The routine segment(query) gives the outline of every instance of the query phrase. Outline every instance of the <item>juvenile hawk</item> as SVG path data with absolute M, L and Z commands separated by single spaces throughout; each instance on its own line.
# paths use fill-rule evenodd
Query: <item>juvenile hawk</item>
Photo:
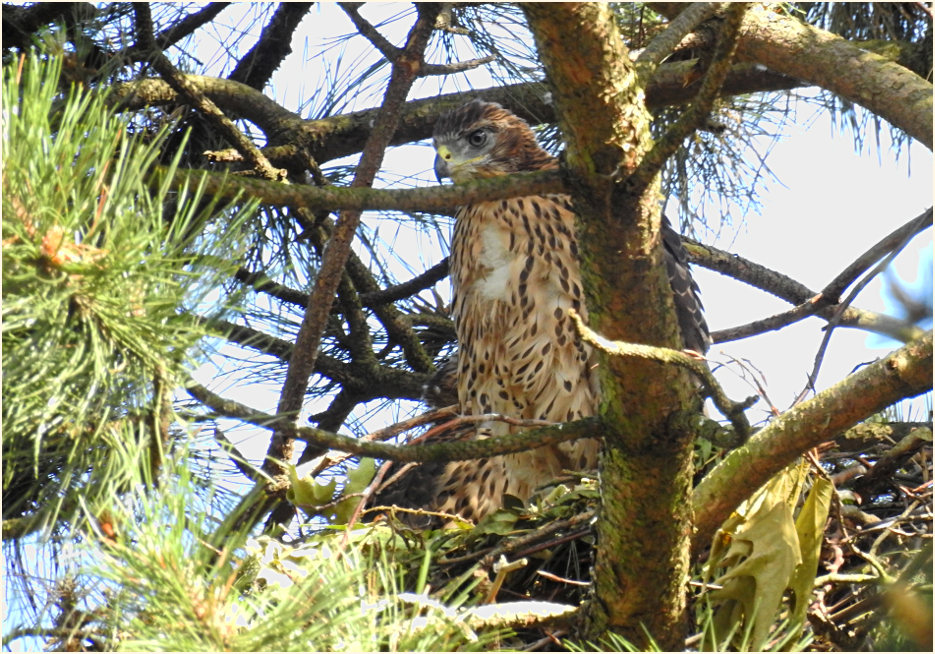
M 450 257 L 454 319 L 459 345 L 455 379 L 460 413 L 467 415 L 498 413 L 514 417 L 563 422 L 594 415 L 599 403 L 594 354 L 578 337 L 568 311 L 573 308 L 586 319 L 571 197 L 559 194 L 480 202 L 462 207 L 457 211 Z M 382 501 L 458 514 L 473 521 L 500 507 L 506 493 L 526 500 L 537 487 L 556 480 L 564 469 L 584 471 L 596 468 L 599 443 L 591 438 L 488 459 L 422 466 L 401 481 Z M 439 179 L 449 177 L 456 183 L 478 178 L 557 168 L 557 160 L 539 146 L 528 123 L 496 104 L 475 100 L 439 118 L 434 131 L 435 171 Z M 688 270 L 687 255 L 677 234 L 666 220 L 662 228 L 667 264 L 685 346 L 703 353 L 711 343 L 695 285 Z M 490 422 L 469 430 L 467 437 L 480 438 L 522 431 L 501 422 Z

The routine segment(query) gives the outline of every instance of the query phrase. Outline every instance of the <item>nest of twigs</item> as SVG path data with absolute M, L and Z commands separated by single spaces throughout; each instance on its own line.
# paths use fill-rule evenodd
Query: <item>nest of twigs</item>
M 797 642 L 812 652 L 903 648 L 931 644 L 932 439 L 929 424 L 863 425 L 807 454 L 813 478 L 825 475 L 834 485 L 835 491 L 823 537 L 822 551 L 803 635 Z M 577 606 L 588 598 L 594 551 L 594 522 L 599 500 L 596 480 L 579 476 L 540 490 L 525 506 L 517 500 L 473 526 L 463 523 L 454 528 L 432 530 L 414 529 L 405 509 L 384 512 L 381 519 L 410 546 L 395 555 L 408 580 L 415 580 L 423 568 L 427 549 L 432 554 L 427 582 L 432 594 L 444 601 L 468 592 L 467 604 L 535 601 Z M 571 635 L 568 628 L 536 627 L 516 630 L 516 640 L 502 645 L 529 650 L 564 650 L 560 637 Z M 702 576 L 703 559 L 695 567 L 691 598 L 696 630 L 686 641 L 687 650 L 700 646 L 703 615 L 698 608 L 707 589 Z M 915 594 L 902 594 L 902 599 L 928 594 L 927 605 L 901 601 L 892 589 L 912 586 Z M 699 476 L 716 464 L 719 455 L 698 462 Z M 776 642 L 784 638 L 781 611 L 776 617 Z

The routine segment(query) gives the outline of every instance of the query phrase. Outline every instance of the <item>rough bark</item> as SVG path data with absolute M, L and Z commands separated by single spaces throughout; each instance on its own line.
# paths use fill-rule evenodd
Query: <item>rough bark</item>
M 255 89 L 234 81 L 190 74 L 191 81 L 230 115 L 247 119 L 257 125 L 267 137 L 270 146 L 262 150 L 272 159 L 304 147 L 320 163 L 358 152 L 362 149 L 379 109 L 370 109 L 314 120 L 304 120 Z M 400 124 L 390 145 L 398 145 L 429 137 L 439 113 L 459 106 L 472 97 L 499 103 L 534 125 L 554 120 L 554 108 L 548 101 L 547 86 L 535 82 L 501 86 L 407 102 L 400 116 Z M 686 84 L 695 62 L 686 61 L 660 65 L 646 88 L 646 103 L 652 108 L 689 102 L 698 91 L 699 82 Z M 803 84 L 797 80 L 748 64 L 734 66 L 722 90 L 726 96 L 761 91 L 790 89 Z M 179 102 L 175 92 L 161 80 L 147 79 L 114 86 L 114 96 L 128 109 L 137 109 L 147 105 L 171 105 Z M 283 152 L 277 155 L 277 145 Z
M 910 70 L 880 55 L 872 53 L 833 34 L 766 7 L 759 7 L 747 13 L 742 27 L 738 51 L 738 58 L 763 64 L 772 70 L 824 88 L 877 114 L 932 149 L 933 145 L 933 85 Z M 671 19 L 685 8 L 681 3 L 652 3 L 653 7 Z
M 592 328 L 615 340 L 679 347 L 675 311 L 665 277 L 659 235 L 658 180 L 639 196 L 628 195 L 615 183 L 634 171 L 651 144 L 645 95 L 607 6 L 598 4 L 541 4 L 523 6 L 554 91 L 556 112 L 567 143 L 566 162 L 579 216 L 583 271 Z M 645 645 L 648 631 L 663 649 L 680 649 L 683 642 L 690 520 L 691 442 L 685 435 L 670 433 L 666 418 L 687 401 L 688 387 L 681 372 L 652 362 L 604 358 L 601 363 L 602 417 L 606 422 L 601 470 L 602 505 L 597 527 L 593 599 L 586 607 L 584 632 L 596 639 L 611 629 L 639 645 Z

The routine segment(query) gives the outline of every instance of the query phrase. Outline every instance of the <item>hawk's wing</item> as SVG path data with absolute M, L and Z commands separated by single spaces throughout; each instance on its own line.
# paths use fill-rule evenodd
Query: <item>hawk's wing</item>
M 703 314 L 703 308 L 700 298 L 700 289 L 691 274 L 689 267 L 688 254 L 683 245 L 679 234 L 675 231 L 667 217 L 663 216 L 661 233 L 666 255 L 665 259 L 669 281 L 673 292 L 679 325 L 685 347 L 703 354 L 708 350 L 711 344 L 710 332 Z

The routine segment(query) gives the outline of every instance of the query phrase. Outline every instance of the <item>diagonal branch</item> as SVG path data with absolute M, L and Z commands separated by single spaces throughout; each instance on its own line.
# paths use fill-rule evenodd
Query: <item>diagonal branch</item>
M 193 33 L 197 29 L 211 21 L 232 3 L 226 2 L 213 2 L 193 13 L 188 15 L 180 21 L 175 23 L 154 38 L 160 49 L 164 50 Z
M 361 304 L 366 307 L 372 307 L 397 301 L 411 296 L 422 290 L 430 288 L 448 275 L 448 257 L 407 281 L 382 289 L 359 293 Z M 262 272 L 253 272 L 243 267 L 235 272 L 234 278 L 257 291 L 269 295 L 289 304 L 304 307 L 308 302 L 308 294 L 273 281 Z
M 876 276 L 885 270 L 896 256 L 905 246 L 915 233 L 931 225 L 931 209 L 908 224 L 898 229 L 863 255 L 842 274 L 832 282 L 832 286 L 839 286 L 845 282 L 849 285 L 851 276 L 857 274 L 863 268 L 870 265 L 888 250 L 886 257 L 876 265 L 874 269 L 864 276 L 837 306 L 834 313 L 829 321 L 814 360 L 813 368 L 807 379 L 806 386 L 796 399 L 796 403 L 805 397 L 809 390 L 814 391 L 818 374 L 834 328 L 840 323 L 840 318 L 853 300 Z
M 670 157 L 678 150 L 685 138 L 697 129 L 708 117 L 730 70 L 733 57 L 737 44 L 740 29 L 748 4 L 739 2 L 728 5 L 718 42 L 698 93 L 691 105 L 645 156 L 627 183 L 635 194 L 641 193 L 653 180 Z
M 900 251 L 913 237 L 932 226 L 933 210 L 931 206 L 926 211 L 895 230 L 882 239 L 859 257 L 835 278 L 821 291 L 821 295 L 833 302 L 837 302 L 841 293 L 872 265 L 882 257 L 889 254 Z
M 745 445 L 729 453 L 696 487 L 692 497 L 696 531 L 693 537 L 693 550 L 698 553 L 709 544 L 717 528 L 739 504 L 764 483 L 803 452 L 833 438 L 859 422 L 902 399 L 918 395 L 932 389 L 932 334 L 931 329 L 921 338 L 895 351 L 883 359 L 861 369 L 830 388 L 784 413 L 751 437 Z
M 291 416 L 294 421 L 302 406 L 309 378 L 314 369 L 322 336 L 361 216 L 360 210 L 344 211 L 336 223 L 332 236 L 325 249 L 313 292 L 310 297 L 289 363 L 277 410 L 278 414 Z M 397 125 L 401 108 L 415 78 L 416 63 L 420 62 L 440 7 L 427 5 L 419 9 L 419 16 L 409 34 L 405 48 L 394 62 L 381 111 L 365 146 L 352 186 L 357 188 L 371 186 Z M 293 429 L 278 428 L 274 431 L 264 469 L 274 477 L 286 474 L 282 463 L 292 458 L 294 435 Z
M 243 455 L 221 429 L 215 427 L 214 432 L 215 438 L 226 453 L 231 461 L 235 466 L 245 477 L 254 482 L 259 479 L 259 473 L 257 469 L 250 464 L 248 459 Z
M 430 288 L 448 275 L 449 267 L 449 261 L 446 256 L 442 261 L 409 280 L 377 291 L 361 293 L 360 298 L 364 306 L 372 307 L 377 305 L 396 301 L 413 295 L 424 289 Z
M 264 178 L 270 180 L 281 179 L 280 171 L 274 168 L 256 146 L 224 114 L 213 101 L 209 98 L 186 76 L 181 74 L 158 47 L 153 34 L 153 26 L 150 8 L 147 3 L 133 3 L 136 19 L 138 49 L 148 53 L 153 66 L 173 89 L 197 108 L 224 137 L 228 139 L 258 173 Z
M 685 238 L 684 242 L 692 263 L 726 275 L 776 296 L 797 306 L 787 312 L 736 327 L 712 332 L 712 341 L 719 343 L 745 338 L 767 331 L 776 329 L 811 314 L 808 302 L 817 297 L 817 293 L 794 279 L 737 255 Z M 839 325 L 884 334 L 905 343 L 920 337 L 923 331 L 912 325 L 885 315 L 849 306 L 840 319 Z M 815 314 L 831 320 L 837 305 L 830 305 L 819 309 Z
M 359 6 L 364 3 L 354 2 L 340 2 L 338 4 L 351 20 L 358 32 L 368 40 L 384 57 L 388 62 L 393 63 L 403 54 L 401 49 L 394 46 L 372 25 L 369 22 L 359 15 L 358 10 Z
M 263 29 L 256 43 L 247 54 L 241 57 L 237 65 L 231 73 L 229 79 L 246 84 L 261 91 L 275 71 L 292 51 L 293 34 L 313 4 L 306 2 L 289 2 L 279 4 L 269 22 Z
M 306 306 L 309 298 L 308 294 L 273 281 L 262 271 L 254 271 L 241 267 L 234 273 L 234 278 L 246 285 L 252 287 L 255 292 L 267 294 L 289 304 L 302 307 Z
M 649 78 L 664 58 L 672 53 L 686 35 L 711 16 L 719 7 L 722 3 L 712 2 L 698 2 L 690 4 L 673 19 L 669 23 L 664 30 L 657 35 L 637 57 L 636 62 L 640 74 Z
M 441 75 L 447 75 L 474 69 L 497 60 L 493 54 L 488 56 L 446 64 L 424 64 L 420 72 L 420 76 Z

